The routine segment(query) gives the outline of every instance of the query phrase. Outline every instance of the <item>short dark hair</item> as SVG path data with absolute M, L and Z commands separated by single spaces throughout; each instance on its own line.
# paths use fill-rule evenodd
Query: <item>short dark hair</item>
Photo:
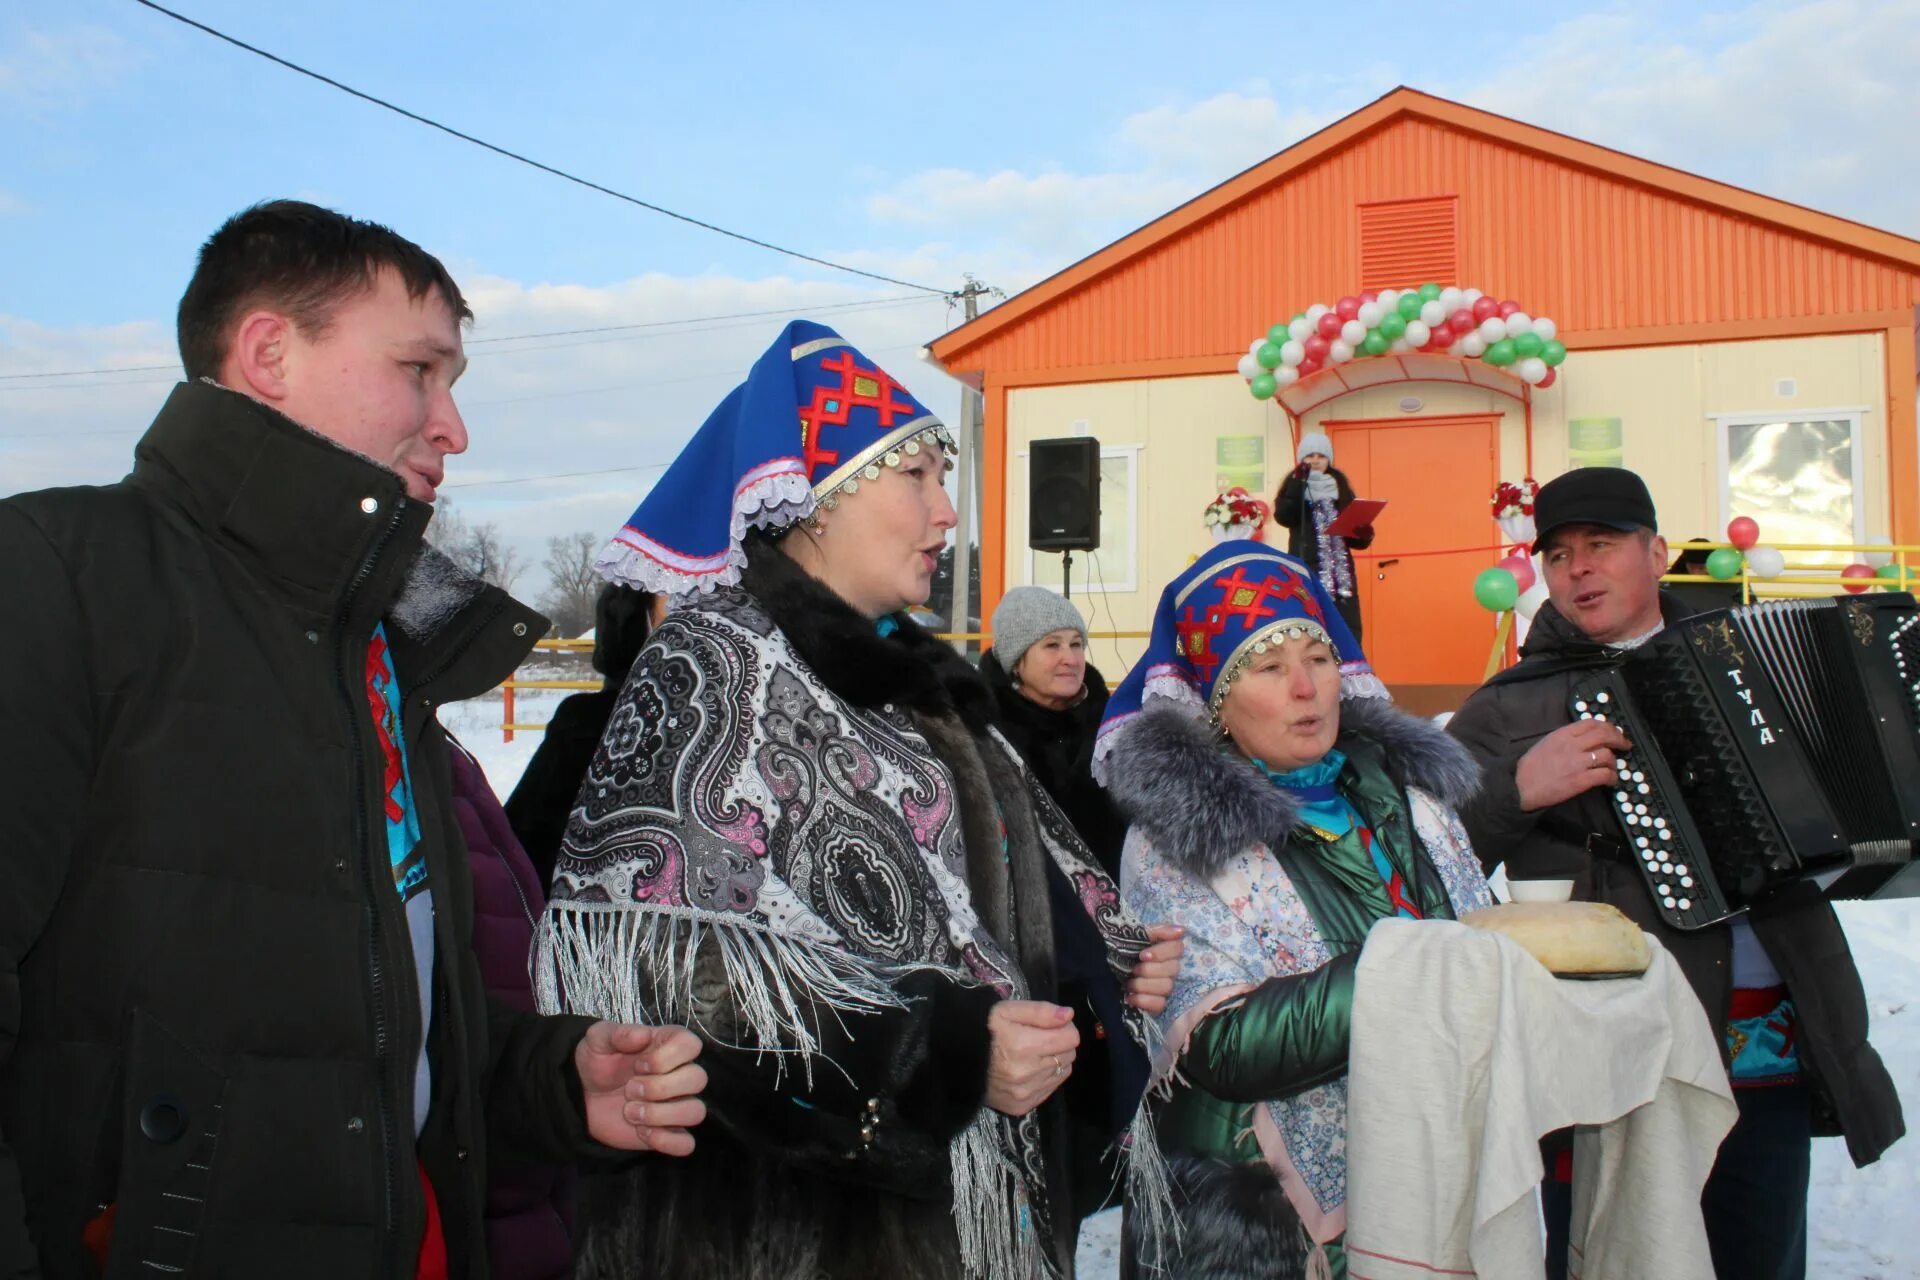
M 279 200 L 257 204 L 232 217 L 203 244 L 195 271 L 179 304 L 176 333 L 187 378 L 216 377 L 228 353 L 231 326 L 249 309 L 264 305 L 284 313 L 309 337 L 324 334 L 339 303 L 373 285 L 380 268 L 393 268 L 416 301 L 436 288 L 460 321 L 472 320 L 471 312 L 454 280 L 439 259 L 388 228 L 301 201 Z

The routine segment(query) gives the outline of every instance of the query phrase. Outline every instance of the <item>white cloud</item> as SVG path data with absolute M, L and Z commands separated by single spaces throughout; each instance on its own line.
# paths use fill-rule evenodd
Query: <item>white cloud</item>
M 37 30 L 17 26 L 0 46 L 0 104 L 10 101 L 31 110 L 75 105 L 90 96 L 93 92 L 120 79 L 141 57 L 119 34 L 97 26 L 78 26 L 59 30 Z

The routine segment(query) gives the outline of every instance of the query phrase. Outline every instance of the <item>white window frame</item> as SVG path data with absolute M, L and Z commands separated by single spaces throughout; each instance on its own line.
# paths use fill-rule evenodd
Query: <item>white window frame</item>
M 1853 542 L 1864 545 L 1867 534 L 1867 494 L 1865 489 L 1864 418 L 1871 410 L 1866 406 L 1803 409 L 1796 406 L 1791 409 L 1710 414 L 1715 424 L 1719 525 L 1722 529 L 1735 517 L 1731 507 L 1730 458 L 1730 428 L 1741 426 L 1760 426 L 1778 422 L 1846 421 L 1850 431 L 1851 482 L 1854 501 Z
M 1128 471 L 1128 542 L 1124 557 L 1126 572 L 1123 579 L 1106 574 L 1112 547 L 1104 546 L 1095 552 L 1076 552 L 1074 580 L 1071 585 L 1076 596 L 1101 594 L 1110 595 L 1134 593 L 1139 590 L 1138 575 L 1140 524 L 1140 456 L 1145 446 L 1137 444 L 1110 445 L 1103 443 L 1100 450 L 1100 462 L 1124 457 Z M 1023 494 L 1031 492 L 1030 451 L 1022 448 L 1017 454 L 1023 470 Z M 1029 545 L 1025 551 L 1024 582 L 1029 585 L 1035 584 L 1035 551 Z M 1093 556 L 1101 556 L 1100 574 L 1095 572 L 1091 562 Z

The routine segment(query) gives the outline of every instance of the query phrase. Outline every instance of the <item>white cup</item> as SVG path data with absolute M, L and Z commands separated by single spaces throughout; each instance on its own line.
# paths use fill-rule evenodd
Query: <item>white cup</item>
M 1511 900 L 1517 902 L 1565 902 L 1571 900 L 1575 883 L 1574 879 L 1537 879 L 1519 880 L 1509 880 L 1508 890 Z

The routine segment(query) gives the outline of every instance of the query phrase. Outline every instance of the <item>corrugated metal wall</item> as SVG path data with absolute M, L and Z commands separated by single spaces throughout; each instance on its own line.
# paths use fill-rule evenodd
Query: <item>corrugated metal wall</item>
M 993 375 L 1239 352 L 1270 324 L 1315 301 L 1329 302 L 1360 287 L 1360 204 L 1452 196 L 1459 201 L 1459 280 L 1446 282 L 1474 286 L 1552 317 L 1569 337 L 1604 330 L 1826 316 L 1913 307 L 1920 298 L 1920 275 L 1745 218 L 1417 116 L 1402 115 L 963 351 L 952 367 L 987 370 Z

